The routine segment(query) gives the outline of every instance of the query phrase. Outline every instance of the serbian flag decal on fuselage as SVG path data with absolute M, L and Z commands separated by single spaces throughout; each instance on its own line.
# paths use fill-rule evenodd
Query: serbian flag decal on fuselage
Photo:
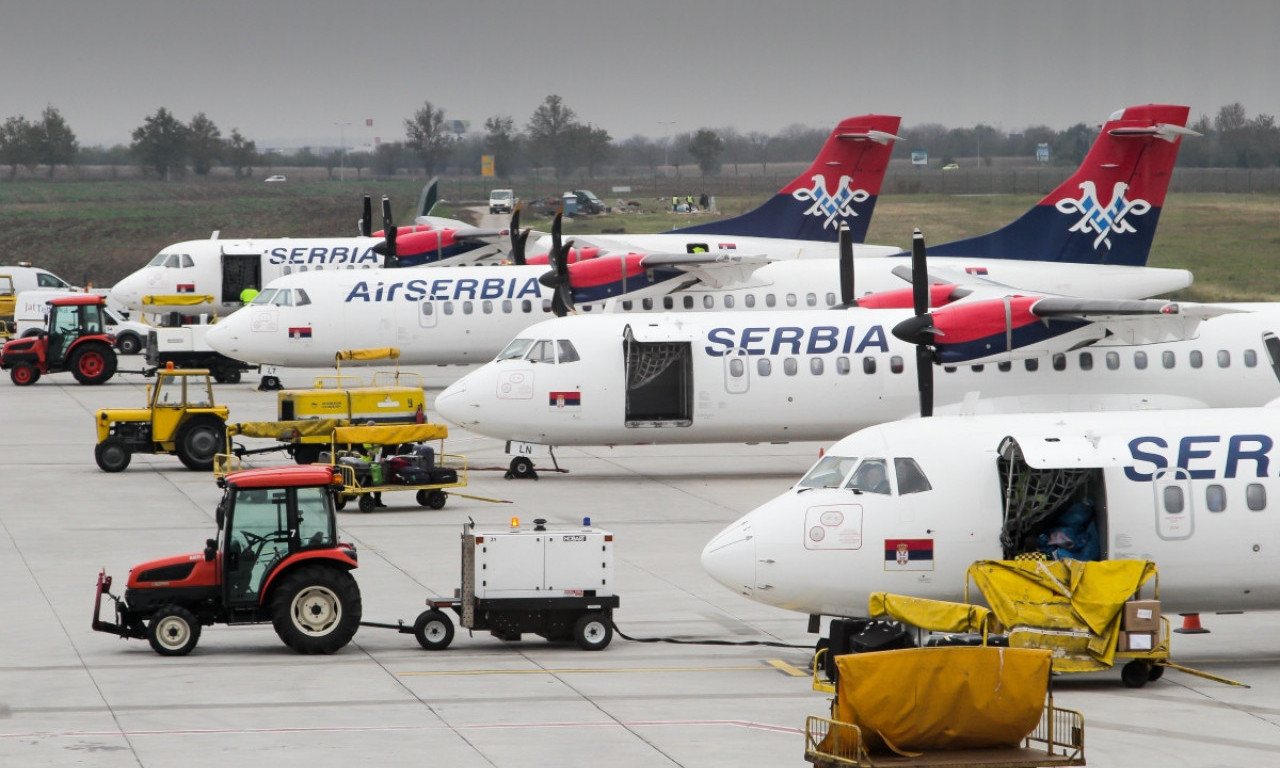
M 578 409 L 581 405 L 581 393 L 577 391 L 565 391 L 561 392 L 549 392 L 549 406 L 554 409 Z
M 295 340 L 299 339 L 304 340 L 310 340 L 312 337 L 312 329 L 309 327 L 290 327 L 288 330 L 288 337 Z
M 884 567 L 885 571 L 932 571 L 934 567 L 934 548 L 932 539 L 886 539 L 884 548 L 885 554 Z

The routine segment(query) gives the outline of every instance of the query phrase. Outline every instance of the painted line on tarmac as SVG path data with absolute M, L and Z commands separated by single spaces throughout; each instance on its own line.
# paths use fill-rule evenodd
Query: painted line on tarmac
M 436 670 L 399 672 L 397 676 L 436 676 L 440 677 L 457 676 L 543 675 L 574 674 L 607 674 L 630 673 L 672 672 L 778 671 L 782 671 L 792 675 L 808 676 L 808 673 L 789 666 L 778 660 L 769 660 L 766 665 L 715 667 L 680 667 L 662 668 L 648 667 L 626 668 L 563 668 L 513 669 L 509 670 L 493 669 L 471 670 Z

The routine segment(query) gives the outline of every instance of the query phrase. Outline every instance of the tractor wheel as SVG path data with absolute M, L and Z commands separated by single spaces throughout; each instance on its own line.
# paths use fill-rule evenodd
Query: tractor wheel
M 120 438 L 110 437 L 97 444 L 95 448 L 95 459 L 97 464 L 102 471 L 111 473 L 124 471 L 131 462 L 131 450 Z
M 225 424 L 211 417 L 199 417 L 189 421 L 179 429 L 176 438 L 176 453 L 183 464 L 191 470 L 208 471 L 212 469 L 215 456 L 225 444 Z
M 117 348 L 122 355 L 135 355 L 142 349 L 142 340 L 135 334 L 129 333 L 117 337 L 116 342 Z
M 178 656 L 185 655 L 195 648 L 201 634 L 201 626 L 195 616 L 187 609 L 177 605 L 170 604 L 162 607 L 152 616 L 147 627 L 147 638 L 151 646 L 158 654 L 166 656 Z
M 434 609 L 422 612 L 414 622 L 414 634 L 420 645 L 427 650 L 445 650 L 450 644 L 454 636 L 454 626 L 449 617 L 441 611 Z
M 25 386 L 33 384 L 40 378 L 40 372 L 31 363 L 21 362 L 14 365 L 11 370 L 11 379 L 14 384 L 20 386 Z
M 574 625 L 573 633 L 575 641 L 581 649 L 590 651 L 601 650 L 611 642 L 613 632 L 611 622 L 604 614 L 591 612 L 584 614 L 578 618 Z
M 68 366 L 79 383 L 86 385 L 95 385 L 104 383 L 114 375 L 117 367 L 117 359 L 113 350 L 105 344 L 97 342 L 83 344 L 75 350 L 68 361 Z
M 301 567 L 286 576 L 275 592 L 272 602 L 272 619 L 275 630 L 285 644 L 304 654 L 331 654 L 345 646 L 357 632 L 362 614 L 361 597 L 357 583 L 349 572 L 331 566 L 311 565 Z

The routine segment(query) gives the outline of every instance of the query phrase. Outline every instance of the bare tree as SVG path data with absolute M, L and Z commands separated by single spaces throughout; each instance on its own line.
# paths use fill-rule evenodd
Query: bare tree
M 562 97 L 553 94 L 546 97 L 543 104 L 536 109 L 528 124 L 527 130 L 531 153 L 542 162 L 552 164 L 557 180 L 568 172 L 573 155 L 572 140 L 576 123 L 576 113 L 563 103 Z
M 406 133 L 406 146 L 418 156 L 422 163 L 427 176 L 433 176 L 451 153 L 457 137 L 447 132 L 444 123 L 444 110 L 433 106 L 430 101 L 425 101 L 423 107 L 415 112 L 413 118 L 405 121 Z

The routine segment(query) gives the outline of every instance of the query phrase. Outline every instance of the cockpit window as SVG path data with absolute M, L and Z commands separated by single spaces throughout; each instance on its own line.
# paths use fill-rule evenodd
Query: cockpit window
M 799 482 L 796 486 L 804 488 L 839 488 L 843 481 L 858 462 L 857 457 L 845 457 L 834 455 L 827 455 L 820 459 L 814 466 Z
M 567 363 L 579 361 L 580 357 L 571 341 L 567 340 L 557 340 L 558 352 L 558 361 L 561 363 Z
M 311 301 L 308 294 L 302 289 L 294 289 L 295 297 L 295 306 L 302 306 L 309 305 Z
M 293 305 L 292 298 L 292 292 L 287 289 L 279 289 L 271 303 L 276 306 L 288 307 Z
M 903 495 L 928 491 L 932 488 L 927 478 L 915 460 L 911 458 L 894 458 L 895 472 L 899 494 Z
M 530 362 L 545 363 L 555 363 L 555 349 L 552 341 L 548 340 L 539 340 L 534 342 L 529 351 L 524 358 Z
M 534 340 L 518 338 L 508 344 L 497 356 L 496 360 L 518 359 L 523 357 L 525 353 L 533 343 Z
M 251 303 L 251 305 L 262 306 L 271 304 L 274 297 L 278 290 L 276 289 L 267 288 L 260 292 Z
M 866 493 L 885 494 L 890 494 L 890 486 L 888 478 L 886 460 L 879 458 L 869 458 L 864 460 L 845 487 Z

